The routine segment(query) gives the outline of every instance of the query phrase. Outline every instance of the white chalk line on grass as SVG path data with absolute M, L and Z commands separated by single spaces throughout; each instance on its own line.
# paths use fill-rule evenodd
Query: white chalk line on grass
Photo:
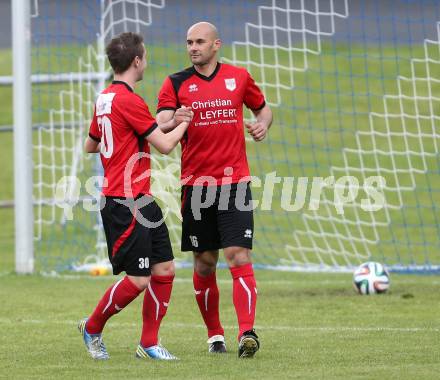
M 274 326 L 256 325 L 255 328 L 259 330 L 288 331 L 299 331 L 334 332 L 402 332 L 406 333 L 429 332 L 440 332 L 440 328 L 412 327 L 387 327 L 383 326 L 373 327 L 360 327 L 354 326 L 350 327 L 336 326 L 319 327 L 301 326 Z M 77 325 L 79 321 L 67 320 L 54 320 L 24 319 L 19 321 L 7 318 L 0 318 L 0 324 L 7 325 L 15 325 L 26 324 L 30 325 L 35 324 L 47 324 L 73 326 Z M 166 328 L 189 328 L 206 329 L 205 325 L 199 324 L 166 322 L 162 325 Z M 133 323 L 115 322 L 111 320 L 110 325 L 114 327 L 137 327 L 141 324 Z M 236 330 L 238 326 L 229 326 L 227 325 L 223 328 L 230 330 Z
M 259 280 L 257 275 L 257 283 L 266 283 L 282 285 L 292 285 L 302 283 L 312 283 L 321 285 L 330 284 L 346 284 L 348 280 L 317 280 L 282 280 L 260 279 Z M 49 278 L 54 278 L 62 280 L 86 280 L 99 281 L 108 280 L 112 279 L 116 281 L 116 279 L 121 278 L 120 276 L 106 275 L 100 276 L 92 276 L 72 274 L 47 274 L 43 276 Z M 184 278 L 176 277 L 174 280 L 175 283 L 192 283 L 193 282 L 192 278 Z M 217 283 L 224 284 L 228 284 L 232 283 L 232 278 L 230 279 L 217 279 Z
M 53 273 L 49 274 L 44 274 L 43 277 L 48 278 L 53 278 L 62 280 L 66 280 L 105 281 L 112 280 L 116 281 L 120 277 L 111 275 L 95 276 L 80 275 L 74 274 L 56 274 Z M 259 280 L 257 276 L 257 283 L 267 283 L 279 285 L 292 285 L 302 283 L 308 283 L 312 282 L 315 284 L 323 285 L 328 284 L 346 284 L 348 281 L 340 280 L 280 280 L 260 279 Z M 174 280 L 175 283 L 191 283 L 193 282 L 192 278 L 182 278 L 176 277 Z M 232 283 L 232 279 L 217 279 L 217 283 L 224 284 L 228 284 Z M 0 277 L 5 277 L 9 275 L 13 275 L 13 272 L 0 272 Z
M 302 283 L 308 283 L 312 282 L 315 284 L 323 285 L 328 284 L 346 284 L 348 281 L 340 280 L 328 280 L 314 281 L 300 280 L 298 281 L 280 280 L 258 279 L 257 277 L 257 283 L 267 283 L 279 285 L 292 285 Z M 118 278 L 119 277 L 113 276 L 95 276 L 87 277 L 89 276 L 71 275 L 62 275 L 59 279 L 72 280 L 77 280 L 81 279 L 92 280 L 106 280 Z M 175 278 L 174 281 L 176 283 L 193 283 L 192 278 Z M 232 279 L 217 279 L 217 283 L 224 284 L 228 284 L 232 283 Z
M 315 285 L 344 285 L 351 281 L 351 276 L 347 276 L 346 280 L 336 279 L 332 280 L 326 279 L 327 280 L 311 279 L 278 280 L 266 279 L 260 279 L 256 276 L 257 283 L 267 284 L 282 285 L 312 284 Z M 62 280 L 68 280 L 103 281 L 116 280 L 121 278 L 120 276 L 108 275 L 98 276 L 84 275 L 52 273 L 41 275 L 46 278 L 54 278 Z M 174 280 L 175 283 L 191 283 L 193 282 L 192 278 L 182 278 L 176 277 Z M 411 279 L 406 278 L 401 281 L 406 284 L 420 284 L 417 278 Z M 217 279 L 217 283 L 222 284 L 228 284 L 232 283 L 232 279 Z M 0 272 L 0 278 L 9 276 L 15 273 L 6 271 L 4 272 Z M 440 281 L 434 280 L 428 283 L 430 285 L 440 285 Z M 400 283 L 399 278 L 394 282 L 392 276 L 391 281 L 392 282 Z
M 259 279 L 257 273 L 256 278 L 257 284 L 262 283 L 266 284 L 283 285 L 309 284 L 318 285 L 335 284 L 344 285 L 352 281 L 351 275 L 347 275 L 346 279 L 320 280 L 316 278 L 304 279 L 282 280 L 263 279 Z M 111 275 L 93 276 L 70 274 L 52 274 L 44 276 L 50 278 L 57 278 L 65 280 L 88 280 L 97 281 L 114 279 L 115 281 L 120 277 Z M 193 282 L 192 278 L 182 278 L 176 277 L 174 280 L 175 283 L 191 283 Z M 401 281 L 406 284 L 420 284 L 417 278 L 411 279 L 406 278 Z M 232 283 L 232 279 L 217 279 L 217 283 L 224 284 L 228 284 Z M 434 280 L 428 283 L 430 285 L 440 285 L 440 281 Z M 391 282 L 400 283 L 399 278 L 394 282 L 391 276 Z

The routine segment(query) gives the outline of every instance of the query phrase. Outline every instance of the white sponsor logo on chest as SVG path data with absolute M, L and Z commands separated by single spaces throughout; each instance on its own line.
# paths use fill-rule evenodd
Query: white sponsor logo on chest
M 197 84 L 190 84 L 188 88 L 189 93 L 190 92 L 194 92 L 199 90 L 198 89 Z
M 225 83 L 226 89 L 230 91 L 234 91 L 236 88 L 236 83 L 235 78 L 227 78 L 229 79 L 225 79 Z

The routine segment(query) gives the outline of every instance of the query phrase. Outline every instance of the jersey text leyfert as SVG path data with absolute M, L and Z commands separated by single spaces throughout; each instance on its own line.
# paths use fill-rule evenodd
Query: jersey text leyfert
M 199 177 L 214 177 L 216 184 L 221 185 L 226 170 L 228 176 L 232 170 L 232 184 L 250 176 L 246 155 L 243 120 L 243 104 L 255 111 L 264 107 L 265 101 L 263 94 L 245 69 L 225 64 L 218 63 L 216 68 L 212 75 L 208 77 L 200 74 L 192 67 L 167 77 L 160 92 L 158 102 L 158 112 L 168 109 L 174 110 L 183 105 L 192 108 L 194 112 L 194 116 L 182 141 L 182 181 L 189 185 L 194 185 Z

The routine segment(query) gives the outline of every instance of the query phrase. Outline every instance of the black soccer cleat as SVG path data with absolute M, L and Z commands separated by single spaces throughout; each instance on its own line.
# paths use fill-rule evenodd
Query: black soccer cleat
M 240 337 L 239 344 L 238 354 L 239 358 L 252 358 L 259 349 L 260 345 L 258 337 L 256 334 L 254 329 L 242 333 L 244 334 Z
M 224 339 L 224 337 L 220 335 L 216 335 L 208 339 L 209 348 L 208 346 L 208 351 L 211 353 L 226 353 L 226 347 Z
M 224 342 L 214 342 L 209 345 L 209 352 L 212 353 L 226 353 L 226 346 Z

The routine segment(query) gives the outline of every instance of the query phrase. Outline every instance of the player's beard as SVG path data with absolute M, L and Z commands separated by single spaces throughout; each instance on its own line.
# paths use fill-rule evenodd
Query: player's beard
M 195 62 L 193 58 L 190 54 L 191 63 L 192 62 L 194 66 L 202 67 L 208 64 L 213 60 L 215 56 L 215 52 L 211 51 L 209 52 L 207 52 L 207 54 L 200 53 L 194 58 L 196 59 Z
M 201 67 L 205 66 L 208 62 L 204 61 L 202 62 L 193 62 L 194 66 Z
M 198 66 L 202 66 L 206 64 L 206 63 L 203 59 L 201 55 L 197 55 L 196 57 L 190 56 L 190 59 L 193 64 L 193 65 Z M 201 59 L 203 60 L 200 60 Z
M 202 58 L 198 61 L 194 61 L 191 56 L 191 60 L 194 66 L 202 67 L 210 63 L 213 57 L 213 55 L 210 55 L 212 56 L 206 58 L 201 55 L 200 55 L 196 58 Z

